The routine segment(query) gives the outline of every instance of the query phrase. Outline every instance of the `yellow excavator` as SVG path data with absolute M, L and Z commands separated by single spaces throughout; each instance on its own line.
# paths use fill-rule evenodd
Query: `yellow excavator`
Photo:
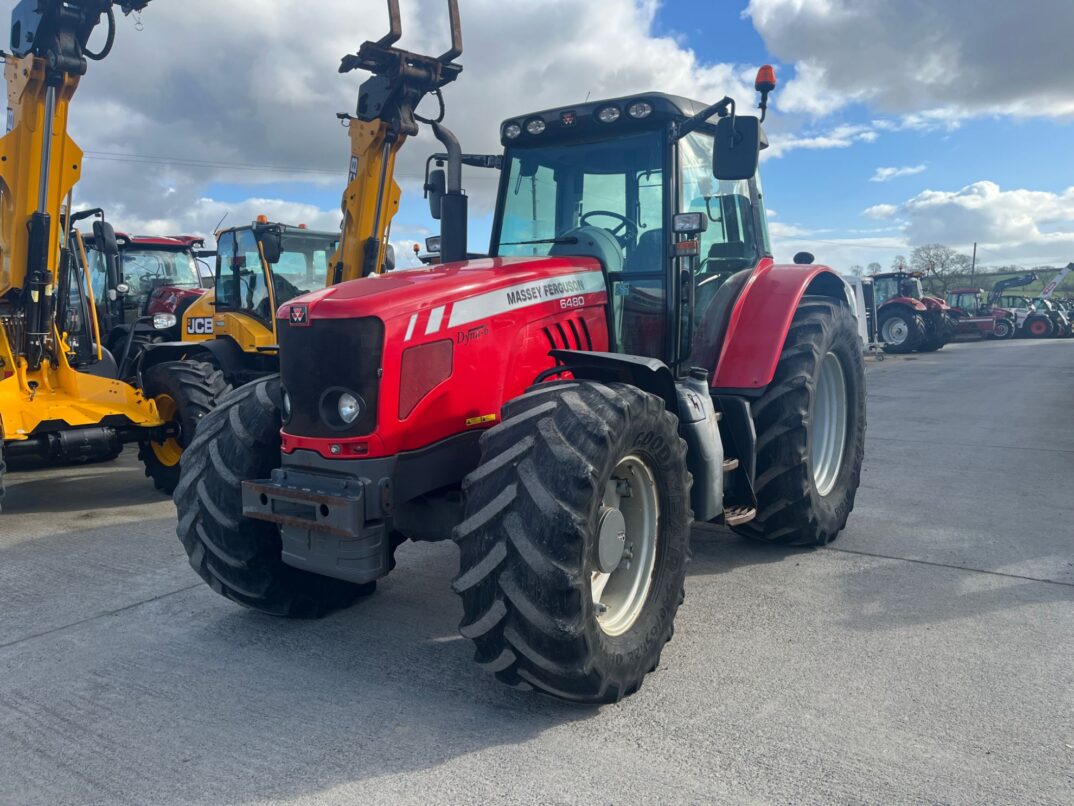
M 185 423 L 167 397 L 155 400 L 120 379 L 117 364 L 103 346 L 93 298 L 84 291 L 90 286 L 84 244 L 73 226 L 72 191 L 83 169 L 83 153 L 67 132 L 69 106 L 89 62 L 107 58 L 116 37 L 116 8 L 127 14 L 143 10 L 150 0 L 21 0 L 13 10 L 9 53 L 3 53 L 8 94 L 8 132 L 0 141 L 0 445 L 0 497 L 3 489 L 4 457 L 35 456 L 57 462 L 114 458 L 125 443 L 138 443 L 158 461 L 150 472 L 158 486 L 171 490 L 178 478 L 176 450 L 226 385 L 218 372 L 200 378 L 200 407 L 188 406 Z M 94 232 L 107 255 L 119 255 L 112 226 L 99 221 Z M 99 52 L 90 50 L 88 39 L 104 20 L 108 34 Z
M 365 42 L 358 51 L 341 59 L 340 74 L 364 69 L 373 75 L 361 85 L 356 112 L 336 115 L 348 129 L 351 145 L 350 169 L 341 207 L 343 218 L 340 232 L 321 232 L 270 221 L 264 215 L 250 225 L 219 231 L 215 287 L 184 311 L 180 328 L 181 342 L 157 343 L 142 357 L 141 372 L 148 393 L 169 391 L 165 373 L 153 367 L 185 361 L 220 369 L 228 382 L 236 386 L 279 370 L 275 314 L 279 307 L 294 297 L 330 285 L 391 270 L 394 266 L 394 253 L 389 243 L 390 225 L 399 207 L 401 190 L 394 178 L 396 157 L 405 140 L 418 132 L 418 123 L 428 123 L 449 149 L 459 150 L 453 136 L 439 124 L 445 112 L 441 89 L 456 79 L 463 69 L 454 61 L 463 53 L 458 0 L 448 0 L 451 47 L 440 56 L 415 54 L 394 47 L 403 34 L 398 0 L 388 0 L 389 32 L 377 42 Z M 415 110 L 429 94 L 437 98 L 439 113 L 435 120 L 423 119 Z M 161 329 L 175 323 L 163 316 L 157 323 Z M 460 188 L 456 196 L 465 204 Z

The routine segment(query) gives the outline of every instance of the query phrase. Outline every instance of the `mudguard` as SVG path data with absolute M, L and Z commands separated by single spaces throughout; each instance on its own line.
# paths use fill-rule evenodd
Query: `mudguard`
M 219 338 L 200 342 L 166 342 L 154 344 L 143 353 L 139 371 L 144 372 L 152 366 L 162 363 L 190 359 L 197 359 L 207 361 L 218 367 L 229 377 L 241 371 L 243 364 L 243 352 L 231 339 Z
M 761 391 L 772 381 L 792 321 L 800 301 L 806 294 L 830 297 L 849 306 L 845 283 L 833 269 L 818 265 L 776 264 L 763 260 L 746 283 L 733 308 L 712 382 L 713 389 L 726 393 Z

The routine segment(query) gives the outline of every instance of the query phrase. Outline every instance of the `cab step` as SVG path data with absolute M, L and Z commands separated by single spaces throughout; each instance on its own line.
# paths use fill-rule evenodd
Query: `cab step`
M 757 516 L 757 511 L 755 508 L 746 506 L 731 506 L 724 509 L 723 521 L 726 526 L 737 526 L 751 521 Z
M 723 461 L 723 473 L 729 473 L 739 468 L 740 463 L 738 458 L 728 458 Z

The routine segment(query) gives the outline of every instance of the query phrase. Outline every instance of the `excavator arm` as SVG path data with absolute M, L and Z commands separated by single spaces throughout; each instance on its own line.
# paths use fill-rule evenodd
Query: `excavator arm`
M 458 0 L 448 0 L 451 36 L 451 48 L 439 56 L 420 55 L 394 47 L 403 34 L 398 0 L 388 0 L 390 31 L 379 40 L 365 42 L 357 53 L 344 56 L 340 68 L 341 73 L 363 70 L 373 74 L 361 85 L 356 115 L 340 114 L 340 119 L 349 127 L 352 150 L 349 177 L 342 201 L 343 229 L 339 248 L 329 265 L 329 285 L 383 272 L 391 221 L 398 209 L 401 192 L 394 178 L 396 157 L 405 140 L 418 133 L 418 123 L 438 124 L 443 115 L 442 87 L 456 79 L 463 69 L 454 61 L 463 53 Z M 416 111 L 421 101 L 431 93 L 440 101 L 440 116 L 434 121 L 421 118 Z
M 1038 280 L 1038 275 L 1034 272 L 1030 272 L 1022 275 L 1001 280 L 994 284 L 990 292 L 988 302 L 990 307 L 995 307 L 1005 291 L 1014 288 L 1023 287 L 1032 283 Z

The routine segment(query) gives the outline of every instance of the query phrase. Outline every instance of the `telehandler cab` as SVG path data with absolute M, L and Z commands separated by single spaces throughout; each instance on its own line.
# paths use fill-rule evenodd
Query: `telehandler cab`
M 67 133 L 69 105 L 90 60 L 104 60 L 113 46 L 116 30 L 115 6 L 127 14 L 146 8 L 149 0 L 21 0 L 13 10 L 9 53 L 5 53 L 10 129 L 0 141 L 0 356 L 0 490 L 4 468 L 3 455 L 33 454 L 53 459 L 89 459 L 113 455 L 122 444 L 132 442 L 162 447 L 179 437 L 183 429 L 161 402 L 147 399 L 137 388 L 119 379 L 116 365 L 105 354 L 92 295 L 76 293 L 79 286 L 90 288 L 81 234 L 72 234 L 71 192 L 82 171 L 82 152 Z M 205 378 L 205 407 L 192 418 L 205 412 L 223 386 L 221 378 Z M 92 51 L 87 42 L 104 17 L 109 31 L 100 51 Z M 118 255 L 113 228 L 101 221 L 99 232 L 110 256 Z M 83 332 L 71 331 L 75 322 Z
M 489 258 L 459 260 L 466 220 L 434 193 L 442 224 L 442 265 L 354 280 L 295 299 L 278 311 L 281 373 L 235 390 L 204 421 L 186 455 L 176 496 L 180 538 L 195 569 L 215 591 L 243 605 L 281 616 L 315 617 L 352 603 L 392 569 L 399 542 L 454 539 L 460 548 L 461 634 L 475 643 L 477 662 L 507 684 L 582 702 L 612 702 L 634 692 L 658 662 L 683 596 L 692 522 L 720 522 L 761 541 L 808 546 L 826 545 L 844 528 L 858 487 L 864 447 L 865 399 L 862 351 L 845 284 L 826 266 L 776 264 L 771 256 L 757 162 L 766 138 L 760 125 L 775 76 L 767 66 L 759 72 L 762 118 L 738 114 L 731 97 L 710 105 L 653 92 L 515 116 L 502 124 L 503 162 Z M 460 152 L 449 148 L 448 176 L 459 170 Z M 388 57 L 394 49 L 366 43 Z

